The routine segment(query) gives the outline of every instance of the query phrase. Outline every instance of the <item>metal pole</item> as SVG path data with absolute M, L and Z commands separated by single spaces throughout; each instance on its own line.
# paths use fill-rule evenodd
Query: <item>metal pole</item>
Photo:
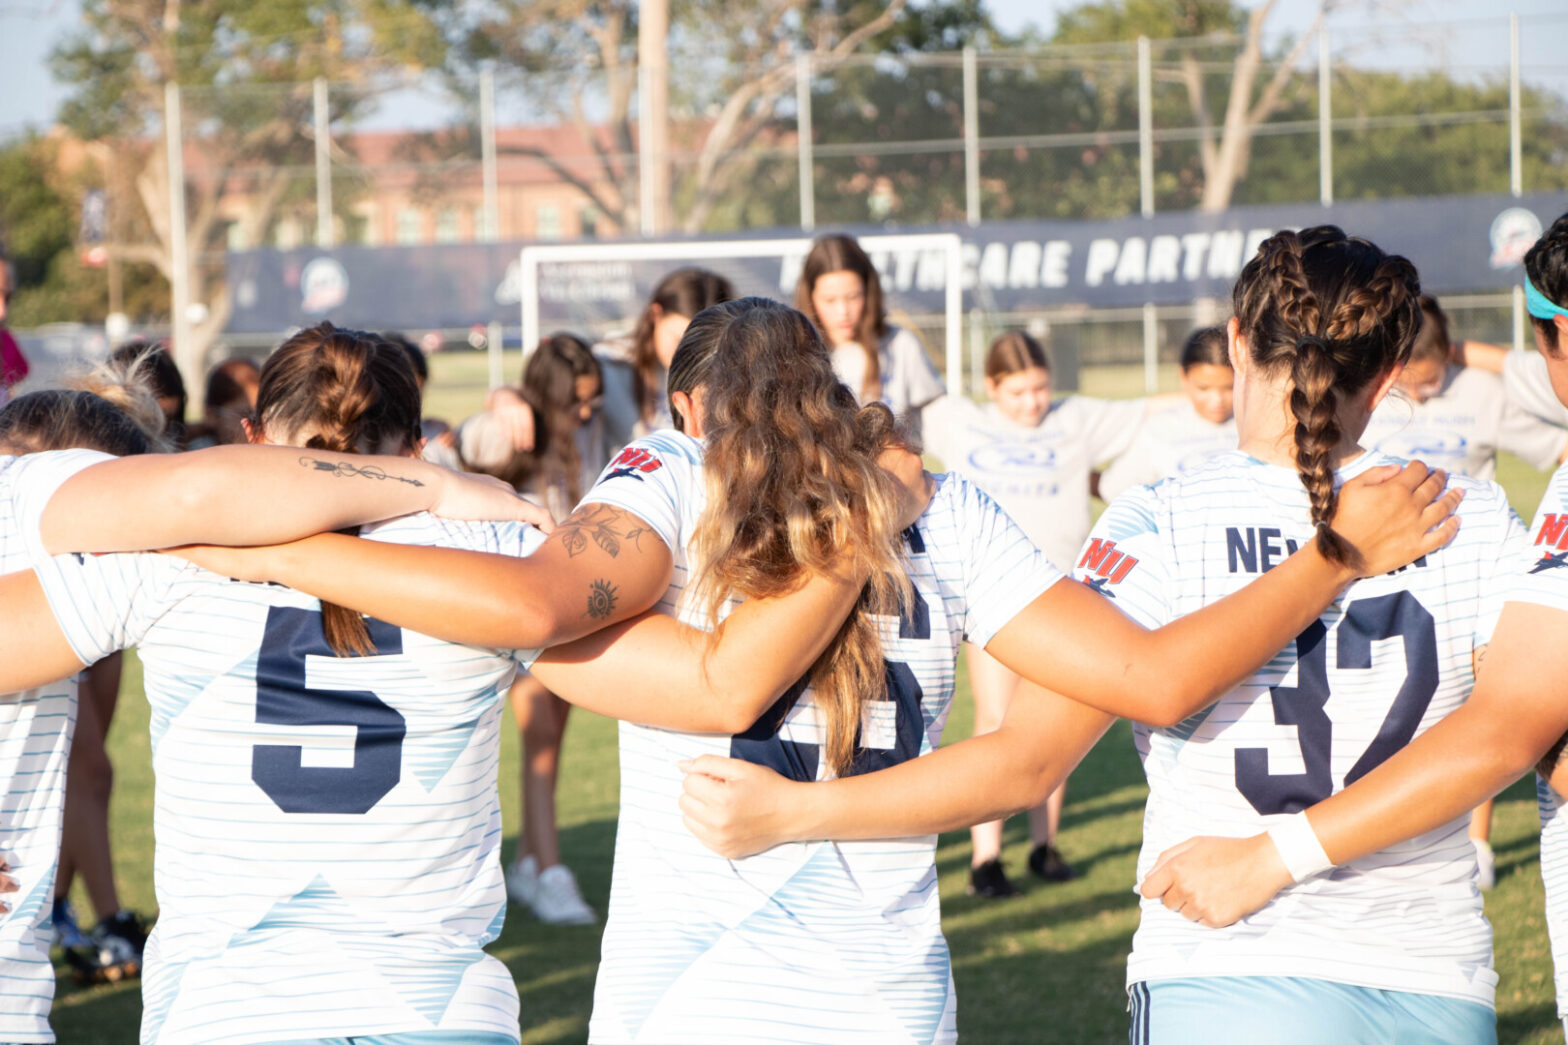
M 494 88 L 493 71 L 488 67 L 480 72 L 480 118 L 483 195 L 483 217 L 484 227 L 480 233 L 480 239 L 491 243 L 499 238 L 498 183 Z
M 966 215 L 967 225 L 977 226 L 981 219 L 981 200 L 980 196 L 977 53 L 973 45 L 966 45 L 962 50 L 963 92 L 963 128 L 965 159 Z
M 1158 334 L 1156 306 L 1152 303 L 1146 303 L 1143 308 L 1144 373 L 1146 394 L 1152 395 L 1158 390 Z
M 984 375 L 984 359 L 986 352 L 984 322 L 984 312 L 979 308 L 971 308 L 969 312 L 970 370 L 970 390 L 977 390 L 983 387 Z M 951 394 L 960 394 L 960 389 L 950 389 Z
M 503 325 L 498 321 L 491 321 L 487 327 L 486 343 L 488 360 L 488 384 L 491 391 L 504 385 L 503 364 Z
M 1509 88 L 1510 128 L 1510 189 L 1512 196 L 1522 196 L 1522 139 L 1521 116 L 1520 51 L 1520 26 L 1518 13 L 1510 13 L 1510 81 Z
M 1145 218 L 1155 213 L 1154 200 L 1152 118 L 1152 69 L 1150 40 L 1145 36 L 1139 36 L 1137 43 L 1138 76 L 1139 158 L 1141 212 Z
M 954 233 L 946 250 L 945 281 L 945 349 L 946 379 L 949 390 L 961 391 L 963 386 L 962 303 L 962 244 Z
M 184 374 L 188 387 L 199 388 L 202 377 L 201 359 L 186 359 L 186 354 L 194 349 L 190 332 L 188 315 L 190 308 L 189 265 L 185 205 L 185 182 L 183 166 L 181 99 L 179 86 L 171 82 L 165 85 L 165 112 L 164 116 L 169 184 L 169 227 L 172 304 L 171 322 L 175 360 Z
M 811 84 L 812 72 L 812 54 L 803 52 L 796 55 L 797 154 L 799 189 L 799 217 L 801 230 L 811 232 L 815 227 L 813 135 Z
M 644 236 L 660 234 L 666 228 L 670 189 L 668 146 L 668 95 L 667 74 L 668 0 L 638 0 L 639 158 L 641 228 Z
M 1320 174 L 1320 202 L 1325 206 L 1333 204 L 1332 141 L 1332 116 L 1330 62 L 1330 46 L 1327 25 L 1319 27 L 1318 84 Z
M 316 245 L 324 249 L 334 245 L 330 156 L 330 122 L 328 84 L 325 78 L 317 77 L 313 83 L 316 194 L 317 223 Z

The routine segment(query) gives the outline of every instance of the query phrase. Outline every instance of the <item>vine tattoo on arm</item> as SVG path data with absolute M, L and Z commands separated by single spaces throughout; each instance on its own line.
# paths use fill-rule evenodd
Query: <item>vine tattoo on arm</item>
M 302 455 L 299 459 L 300 465 L 306 469 L 331 473 L 339 477 L 361 477 L 379 480 L 392 480 L 423 488 L 424 483 L 418 479 L 389 473 L 379 466 L 371 465 L 362 467 L 346 462 L 333 462 Z
M 591 542 L 613 558 L 617 557 L 626 542 L 640 550 L 640 538 L 650 530 L 634 517 L 621 510 L 605 504 L 593 504 L 580 509 L 556 528 L 555 534 L 562 542 L 569 558 L 573 558 L 587 550 Z
M 591 583 L 586 614 L 592 619 L 604 619 L 612 614 L 618 602 L 617 586 L 602 578 Z

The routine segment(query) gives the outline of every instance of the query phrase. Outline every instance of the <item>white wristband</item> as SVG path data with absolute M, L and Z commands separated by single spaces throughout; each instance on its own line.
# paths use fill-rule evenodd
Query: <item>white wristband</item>
M 1304 811 L 1276 820 L 1268 826 L 1267 831 L 1294 882 L 1299 883 L 1308 878 L 1328 870 L 1334 866 L 1321 845 Z

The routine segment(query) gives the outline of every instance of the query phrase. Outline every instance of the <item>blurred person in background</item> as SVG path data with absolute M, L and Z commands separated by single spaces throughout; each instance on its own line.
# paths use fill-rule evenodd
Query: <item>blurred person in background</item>
M 166 418 L 165 435 L 177 449 L 185 449 L 188 434 L 186 422 L 188 395 L 183 379 L 171 354 L 164 344 L 135 340 L 117 347 L 111 354 L 110 361 L 117 364 L 136 363 L 138 376 L 151 387 Z
M 204 398 L 204 414 L 202 423 L 191 430 L 186 449 L 196 449 L 214 445 L 233 445 L 247 441 L 243 422 L 253 414 L 260 380 L 260 367 L 249 357 L 234 357 L 215 365 L 208 374 Z

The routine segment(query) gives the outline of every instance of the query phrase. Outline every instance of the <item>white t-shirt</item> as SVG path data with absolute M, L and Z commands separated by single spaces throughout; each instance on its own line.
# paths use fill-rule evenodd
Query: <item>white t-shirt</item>
M 904 328 L 889 325 L 880 345 L 879 358 L 882 392 L 880 398 L 916 438 L 921 435 L 920 409 L 943 395 L 946 391 L 941 377 L 927 355 L 919 337 Z M 860 345 L 848 342 L 830 350 L 832 365 L 840 380 L 849 387 L 860 401 L 866 372 L 866 356 Z
M 1568 430 L 1545 423 L 1509 402 L 1501 379 L 1482 371 L 1449 365 L 1440 391 L 1422 404 L 1396 393 L 1388 395 L 1372 416 L 1360 442 L 1396 457 L 1421 460 L 1429 466 L 1483 479 L 1495 478 L 1497 451 L 1506 450 L 1542 470 L 1555 468 L 1568 441 Z
M 1176 407 L 1151 413 L 1144 421 L 1132 446 L 1112 463 L 1101 475 L 1099 486 L 1101 496 L 1108 502 L 1132 486 L 1149 484 L 1181 474 L 1200 465 L 1220 452 L 1237 449 L 1238 436 L 1234 417 L 1218 425 L 1200 416 L 1189 401 Z
M 1545 357 L 1534 351 L 1508 351 L 1504 358 L 1502 379 L 1508 401 L 1520 409 L 1555 426 L 1568 427 L 1568 408 L 1557 399 L 1550 381 Z
M 955 1040 L 955 1008 L 947 948 L 941 932 L 932 836 L 887 840 L 783 845 L 747 859 L 728 861 L 705 849 L 680 822 L 681 760 L 712 752 L 766 765 L 796 780 L 816 780 L 828 775 L 820 753 L 821 729 L 810 691 L 796 688 L 740 736 L 698 735 L 621 723 L 621 802 L 612 886 L 589 1038 L 601 1043 L 929 1043 Z M 953 695 L 955 659 L 962 638 L 982 644 L 1061 576 L 993 502 L 961 477 L 945 476 L 924 516 L 904 535 L 917 603 L 907 620 L 882 619 L 890 699 L 867 707 L 857 772 L 907 762 L 938 743 Z M 660 432 L 632 444 L 586 499 L 634 512 L 672 549 L 675 576 L 659 608 L 695 626 L 712 626 L 686 598 L 687 544 L 704 505 L 701 444 L 676 432 Z
M 1568 612 L 1568 465 L 1554 473 L 1531 525 L 1529 544 L 1516 562 L 1514 582 L 1506 594 L 1507 601 L 1527 603 Z M 1559 1016 L 1568 1017 L 1568 814 L 1568 801 L 1538 776 L 1537 793 L 1542 830 L 1540 849 L 1541 872 L 1546 896 L 1547 924 L 1556 974 L 1556 989 Z
M 9 863 L 19 890 L 5 899 L 12 911 L 0 916 L 0 1041 L 34 1043 L 55 1041 L 48 1020 L 56 978 L 49 954 L 52 941 L 52 900 L 59 853 L 67 763 L 77 712 L 77 683 L 74 677 L 36 689 L 0 697 L 0 819 L 0 851 Z M 56 490 L 79 470 L 109 458 L 93 451 L 73 450 L 16 457 L 0 456 L 0 574 L 25 569 L 43 554 L 39 530 L 43 510 Z
M 147 945 L 143 975 L 143 1043 L 247 1043 L 444 1030 L 518 1034 L 518 999 L 509 970 L 481 949 L 499 934 L 505 910 L 497 774 L 502 706 L 517 663 L 513 653 L 460 646 L 368 620 L 373 655 L 339 659 L 325 643 L 318 600 L 279 586 L 232 582 L 170 557 L 153 554 L 47 558 L 36 564 L 52 609 L 77 655 L 89 663 L 119 648 L 139 648 L 151 712 L 156 890 L 161 914 Z M 518 525 L 455 523 L 415 514 L 366 532 L 373 539 L 524 555 L 543 541 L 539 532 Z
M 926 433 L 926 446 L 951 471 L 965 475 L 998 502 L 1017 521 L 1027 535 L 1060 569 L 1069 570 L 1090 527 L 1089 473 L 1095 465 L 1120 456 L 1133 444 L 1146 413 L 1145 400 L 1108 400 L 1077 396 L 1054 400 L 1044 419 L 1035 427 L 1024 427 L 1004 417 L 993 402 L 981 406 L 960 397 L 948 396 L 932 411 L 931 430 Z
M 1170 729 L 1134 728 L 1150 789 L 1138 868 L 1144 876 L 1162 851 L 1194 835 L 1251 836 L 1280 816 L 1307 808 L 1364 775 L 1466 700 L 1473 686 L 1472 651 L 1488 642 L 1502 603 L 1508 553 L 1517 554 L 1525 532 L 1496 484 L 1456 476 L 1467 494 L 1460 533 L 1450 545 L 1395 573 L 1357 581 L 1286 649 L 1216 704 Z M 1435 830 L 1284 890 L 1261 910 L 1224 929 L 1207 929 L 1166 909 L 1159 900 L 1144 900 L 1128 966 L 1128 983 L 1184 977 L 1295 976 L 1492 1004 L 1496 978 L 1465 816 Z M 1145 627 L 1161 626 L 1241 588 L 1312 538 L 1307 496 L 1296 473 L 1234 450 L 1183 476 L 1126 492 L 1099 519 L 1075 573 Z M 1340 481 L 1394 459 L 1372 450 L 1339 472 Z

